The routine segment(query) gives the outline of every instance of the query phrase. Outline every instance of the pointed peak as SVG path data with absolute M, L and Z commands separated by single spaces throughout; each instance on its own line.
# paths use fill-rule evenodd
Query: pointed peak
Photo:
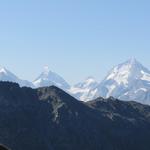
M 4 67 L 0 67 L 0 73 L 7 73 L 9 71 Z
M 92 76 L 88 76 L 86 79 L 87 80 L 92 80 L 90 79 L 94 80 L 96 79 Z
M 87 78 L 86 79 L 84 82 L 85 83 L 88 85 L 93 84 L 94 82 L 94 84 L 98 83 L 94 77 L 90 76 Z
M 132 57 L 128 60 L 131 62 L 136 62 L 137 61 L 135 57 Z
M 132 57 L 126 62 L 133 65 L 134 64 L 139 64 L 139 63 L 135 57 Z
M 50 71 L 51 72 L 48 65 L 46 65 L 43 67 L 43 71 L 42 74 L 47 75 L 49 75 Z
M 44 68 L 44 72 L 49 72 L 50 70 L 48 65 L 45 65 Z
M 124 68 L 125 66 L 127 70 L 128 67 L 128 69 L 135 68 L 139 68 L 140 66 L 140 68 L 144 66 L 135 58 L 133 57 L 124 62 L 120 64 L 113 68 L 114 69 L 119 69 L 123 67 Z

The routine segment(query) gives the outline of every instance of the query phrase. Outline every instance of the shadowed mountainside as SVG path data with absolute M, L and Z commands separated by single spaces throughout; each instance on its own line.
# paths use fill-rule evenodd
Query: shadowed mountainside
M 105 99 L 99 98 L 95 100 L 85 103 L 77 100 L 58 88 L 53 86 L 34 89 L 24 87 L 20 88 L 18 84 L 7 82 L 0 82 L 0 142 L 13 150 L 51 150 L 84 150 L 82 149 L 91 150 L 140 150 L 150 150 L 150 107 L 134 102 L 123 102 L 113 98 Z

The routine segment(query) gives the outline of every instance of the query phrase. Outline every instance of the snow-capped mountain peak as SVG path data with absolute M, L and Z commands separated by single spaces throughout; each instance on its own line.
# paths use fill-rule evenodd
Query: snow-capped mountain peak
M 16 82 L 18 79 L 19 78 L 4 67 L 0 67 L 0 80 L 3 81 L 9 81 Z
M 8 70 L 4 67 L 0 67 L 0 81 L 6 81 L 15 82 L 19 84 L 21 86 L 33 87 L 33 84 L 30 82 L 26 80 L 23 80 L 19 78 L 14 74 Z
M 91 76 L 90 76 L 86 78 L 85 83 L 86 81 L 88 85 L 93 83 L 97 82 L 95 78 Z
M 69 89 L 70 87 L 70 86 L 62 77 L 55 73 L 51 71 L 50 70 L 48 66 L 45 66 L 43 72 L 37 77 L 39 78 L 35 78 L 37 79 L 33 81 L 34 86 L 37 87 L 49 86 L 54 85 L 58 87 L 63 89 L 64 90 Z
M 127 86 L 129 83 L 136 79 L 138 79 L 142 77 L 143 75 L 150 74 L 150 71 L 147 69 L 142 65 L 135 59 L 131 58 L 133 59 L 130 59 L 124 63 L 120 64 L 112 69 L 109 73 L 104 80 L 112 80 L 116 81 L 118 85 L 119 85 L 123 84 Z
M 74 87 L 81 88 L 85 88 L 93 86 L 95 86 L 95 82 L 96 84 L 97 82 L 94 77 L 90 76 L 88 77 L 84 80 L 84 81 L 79 83 L 74 86 Z
M 45 76 L 49 76 L 48 75 L 50 72 L 50 70 L 48 66 L 44 66 L 43 73 Z
M 0 67 L 0 73 L 8 74 L 7 73 L 7 72 L 6 68 L 2 67 Z
M 150 71 L 146 68 L 139 62 L 135 59 L 133 58 L 123 63 L 118 65 L 112 69 L 100 84 L 94 89 L 89 92 L 93 92 L 93 90 L 97 90 L 97 91 L 94 98 L 101 96 L 105 98 L 112 96 L 123 100 L 135 100 L 143 103 L 147 103 L 146 97 L 150 90 Z
M 95 79 L 95 78 L 91 76 L 87 78 L 84 80 L 85 81 L 79 83 L 75 85 L 70 88 L 69 93 L 78 99 L 83 101 L 87 101 L 91 99 L 93 98 L 91 97 L 93 97 L 95 93 L 94 92 L 89 94 L 89 90 L 90 91 L 95 88 L 98 84 L 98 83 Z

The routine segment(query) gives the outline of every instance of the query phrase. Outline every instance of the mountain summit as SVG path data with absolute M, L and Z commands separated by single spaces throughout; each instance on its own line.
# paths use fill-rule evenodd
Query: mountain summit
M 62 77 L 55 73 L 51 71 L 50 70 L 48 66 L 46 66 L 45 65 L 44 70 L 33 83 L 35 87 L 36 87 L 52 86 L 53 85 L 58 87 L 64 90 L 69 89 L 70 87 L 70 86 Z
M 96 88 L 91 90 L 90 92 L 93 92 L 93 90 L 96 90 L 95 97 L 97 97 L 101 95 L 102 97 L 107 98 L 111 96 L 124 100 L 134 100 L 142 103 L 149 104 L 150 104 L 150 80 L 150 71 L 146 68 L 139 62 L 135 59 L 133 58 L 123 63 L 118 65 L 112 69 L 104 79 Z
M 33 84 L 30 82 L 26 80 L 23 80 L 21 79 L 11 72 L 4 67 L 0 67 L 0 81 L 6 81 L 15 82 L 19 84 L 21 86 L 33 87 Z
M 91 76 L 87 78 L 84 80 L 85 81 L 79 83 L 75 85 L 70 88 L 69 93 L 78 99 L 83 101 L 87 101 L 92 99 L 95 93 L 91 92 L 91 93 L 88 92 L 95 88 L 98 84 L 98 82 L 94 79 L 95 78 Z

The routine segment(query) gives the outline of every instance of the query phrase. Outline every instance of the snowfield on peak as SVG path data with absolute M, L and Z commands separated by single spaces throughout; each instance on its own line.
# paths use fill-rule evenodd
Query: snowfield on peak
M 92 98 L 96 98 L 100 96 L 107 98 L 111 96 L 118 98 L 123 100 L 130 101 L 130 100 L 135 101 L 146 104 L 150 104 L 150 71 L 146 68 L 140 63 L 135 59 L 131 59 L 113 68 L 104 79 L 96 88 L 91 90 L 89 93 L 91 93 L 95 90 L 97 90 L 94 97 Z
M 96 90 L 91 92 L 90 91 L 95 88 L 98 84 L 98 83 L 93 77 L 89 77 L 84 81 L 79 83 L 71 87 L 68 92 L 73 96 L 78 99 L 82 101 L 87 101 L 92 99 L 97 91 Z
M 23 80 L 19 78 L 11 72 L 5 68 L 3 67 L 1 67 L 0 70 L 0 81 L 6 81 L 15 82 L 19 84 L 21 86 L 34 87 L 32 83 L 26 80 Z
M 44 67 L 44 71 L 33 81 L 33 85 L 36 87 L 52 86 L 53 85 L 58 87 L 64 90 L 66 90 L 70 88 L 70 86 L 62 77 L 55 73 L 51 71 L 50 71 L 48 67 Z

